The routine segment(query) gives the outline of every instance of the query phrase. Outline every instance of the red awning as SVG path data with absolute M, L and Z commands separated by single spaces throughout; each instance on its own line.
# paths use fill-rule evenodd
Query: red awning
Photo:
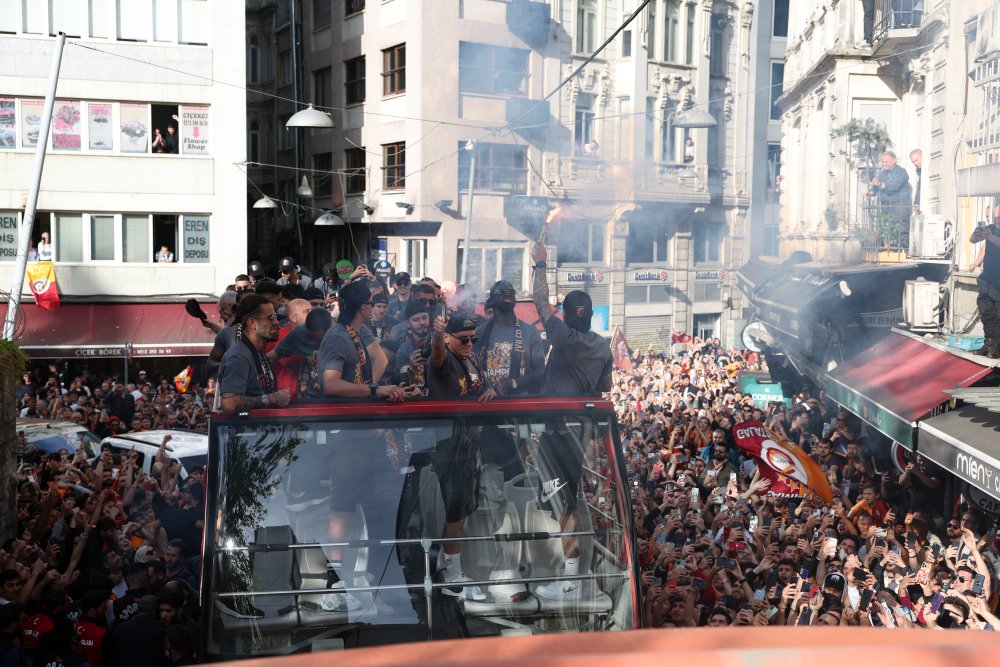
M 163 357 L 208 356 L 214 342 L 214 334 L 185 312 L 185 303 L 65 303 L 56 310 L 44 310 L 31 303 L 22 305 L 25 329 L 17 341 L 32 358 L 111 358 L 124 356 L 126 343 L 133 344 L 132 354 L 137 357 Z M 217 319 L 215 302 L 200 305 L 212 321 Z M 0 310 L 5 315 L 5 304 Z
M 949 399 L 942 392 L 947 389 L 969 386 L 994 371 L 992 366 L 984 366 L 908 336 L 892 333 L 873 347 L 853 357 L 844 364 L 828 374 L 828 378 L 852 392 L 881 406 L 906 421 L 914 422 Z

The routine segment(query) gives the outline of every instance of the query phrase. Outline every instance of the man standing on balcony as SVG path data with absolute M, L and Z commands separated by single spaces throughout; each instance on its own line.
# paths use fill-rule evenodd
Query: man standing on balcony
M 976 353 L 1000 359 L 1000 227 L 995 223 L 987 225 L 981 223 L 970 236 L 971 243 L 985 242 L 982 265 L 984 269 L 978 279 L 979 293 L 977 300 L 984 331 L 985 343 Z
M 859 49 L 871 49 L 873 40 L 874 28 L 875 0 L 861 0 L 863 11 L 863 32 L 864 30 L 863 40 L 855 46 Z
M 877 224 L 884 219 L 892 225 L 888 241 L 890 247 L 908 248 L 909 224 L 913 206 L 912 191 L 907 173 L 897 162 L 897 156 L 891 151 L 885 151 L 881 158 L 881 168 L 875 178 L 870 181 L 870 194 L 877 195 L 879 203 L 878 209 Z

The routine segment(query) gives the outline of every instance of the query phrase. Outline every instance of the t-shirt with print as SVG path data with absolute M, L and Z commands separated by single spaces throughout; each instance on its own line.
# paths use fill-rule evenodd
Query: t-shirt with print
M 313 399 L 323 398 L 322 384 L 318 364 L 318 354 L 321 342 L 311 337 L 305 325 L 298 325 L 287 333 L 278 344 L 275 349 L 276 356 L 280 359 L 297 355 L 302 358 L 297 377 L 297 395 Z
M 479 340 L 473 352 L 480 361 L 480 366 L 491 385 L 495 385 L 496 381 L 510 376 L 512 357 L 514 349 L 516 329 L 515 325 L 503 326 L 494 321 L 489 341 L 484 335 L 490 323 L 485 324 L 475 330 Z M 540 336 L 534 327 L 522 324 L 521 328 L 524 333 L 523 349 L 521 353 L 519 377 L 523 377 L 532 357 L 545 357 Z
M 261 396 L 265 393 L 257 372 L 256 361 L 254 357 L 255 352 L 247 344 L 240 342 L 231 347 L 224 355 L 221 362 L 218 381 L 218 395 L 223 396 L 228 395 Z
M 427 373 L 429 393 L 429 397 L 477 397 L 487 388 L 482 374 L 473 357 L 461 358 L 450 350 L 446 350 L 446 355 L 440 367 L 435 367 L 429 360 Z
M 357 384 L 366 384 L 371 380 L 364 378 L 357 349 L 353 339 L 343 324 L 337 323 L 332 326 L 325 335 L 319 347 L 318 360 L 319 371 L 321 375 L 329 370 L 340 372 L 343 380 Z M 361 344 L 366 350 L 369 345 L 375 341 L 374 337 L 367 326 L 362 325 L 357 332 Z

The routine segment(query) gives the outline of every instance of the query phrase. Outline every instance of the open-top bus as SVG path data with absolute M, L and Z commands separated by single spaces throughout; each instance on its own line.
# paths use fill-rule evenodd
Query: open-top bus
M 396 405 L 370 401 L 294 405 L 288 408 L 255 411 L 247 416 L 211 420 L 202 591 L 203 657 L 214 659 L 278 655 L 436 639 L 632 629 L 640 626 L 635 545 L 621 449 L 612 406 L 607 402 L 555 397 L 491 401 L 418 400 Z M 464 572 L 486 599 L 470 599 L 443 579 L 441 545 L 458 543 Z M 445 538 L 446 498 L 454 496 L 456 461 L 460 461 L 469 494 L 460 533 Z M 331 604 L 327 566 L 332 557 L 354 605 Z M 554 580 L 575 582 L 574 594 L 563 599 L 544 598 L 537 588 Z M 579 548 L 578 574 L 564 573 L 564 543 Z

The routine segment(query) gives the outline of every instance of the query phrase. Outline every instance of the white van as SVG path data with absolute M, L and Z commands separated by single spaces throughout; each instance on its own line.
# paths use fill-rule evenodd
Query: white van
M 197 466 L 203 467 L 207 464 L 208 444 L 207 434 L 181 430 L 153 430 L 109 436 L 101 442 L 101 451 L 109 447 L 116 454 L 130 455 L 132 451 L 137 451 L 139 464 L 147 474 L 151 473 L 156 454 L 166 434 L 172 438 L 166 445 L 166 453 L 169 458 L 179 460 L 182 466 L 180 474 L 182 482 L 187 478 L 189 470 Z

